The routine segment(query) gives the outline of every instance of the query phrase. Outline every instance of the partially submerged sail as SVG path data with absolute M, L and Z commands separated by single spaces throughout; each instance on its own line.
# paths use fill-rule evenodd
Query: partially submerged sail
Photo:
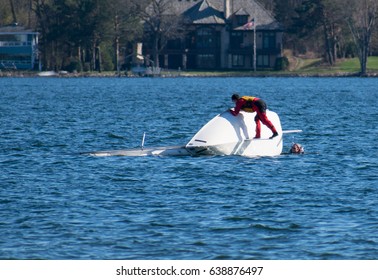
M 167 146 L 165 147 L 155 147 L 145 148 L 143 147 L 134 149 L 116 150 L 100 151 L 87 153 L 90 155 L 93 156 L 98 156 L 102 157 L 109 156 L 131 156 L 129 157 L 136 156 L 186 156 L 190 155 L 189 151 L 183 146 Z

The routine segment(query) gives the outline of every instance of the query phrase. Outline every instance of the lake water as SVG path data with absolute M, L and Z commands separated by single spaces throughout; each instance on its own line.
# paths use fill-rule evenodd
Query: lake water
M 317 259 L 378 259 L 378 154 L 377 150 L 378 132 L 378 79 L 351 78 L 53 78 L 0 78 L 0 259 Z M 284 135 L 284 152 L 288 151 L 293 141 L 302 144 L 307 152 L 303 155 L 284 154 L 278 157 L 246 158 L 237 156 L 193 157 L 89 157 L 81 152 L 139 147 L 144 131 L 146 138 L 145 146 L 184 145 L 211 118 L 232 106 L 230 95 L 236 91 L 243 95 L 259 96 L 267 102 L 269 108 L 279 114 L 284 130 L 302 129 L 304 133 Z

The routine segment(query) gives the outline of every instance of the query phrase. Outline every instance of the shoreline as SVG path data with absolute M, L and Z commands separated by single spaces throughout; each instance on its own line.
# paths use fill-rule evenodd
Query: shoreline
M 190 78 L 215 78 L 219 77 L 228 78 L 234 77 L 269 78 L 314 78 L 328 78 L 353 77 L 374 78 L 378 77 L 378 72 L 370 72 L 363 76 L 356 72 L 347 72 L 325 73 L 317 72 L 319 73 L 291 72 L 290 71 L 284 72 L 239 72 L 231 72 L 223 71 L 205 72 L 165 71 L 159 75 L 146 75 L 142 76 L 131 74 L 127 74 L 122 71 L 120 75 L 115 72 L 99 72 L 63 73 L 57 73 L 49 71 L 44 72 L 24 71 L 0 71 L 0 78 L 34 78 L 32 77 L 41 78 L 118 78 L 147 78 L 151 77 L 162 78 L 175 78 L 179 77 Z

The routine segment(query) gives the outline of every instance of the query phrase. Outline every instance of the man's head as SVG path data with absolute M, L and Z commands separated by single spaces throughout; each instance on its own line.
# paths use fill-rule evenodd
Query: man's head
M 297 143 L 293 143 L 293 144 L 290 150 L 291 153 L 300 154 L 304 153 L 304 149 L 301 145 Z
M 236 93 L 234 93 L 231 97 L 232 101 L 235 102 L 241 97 Z

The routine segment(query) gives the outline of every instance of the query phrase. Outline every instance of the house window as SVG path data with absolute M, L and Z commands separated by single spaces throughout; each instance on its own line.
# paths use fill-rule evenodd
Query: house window
M 247 23 L 248 21 L 248 15 L 238 15 L 237 17 L 236 15 L 237 25 L 237 26 L 241 26 Z
M 266 49 L 275 49 L 276 45 L 276 37 L 274 32 L 268 32 L 263 34 L 263 48 Z
M 230 43 L 231 48 L 240 48 L 242 46 L 243 42 L 243 33 L 241 32 L 231 32 Z
M 187 37 L 186 35 L 185 42 L 185 46 L 188 48 L 195 48 L 196 44 L 196 34 L 190 33 L 190 35 L 189 33 Z
M 26 65 L 31 64 L 31 57 L 27 55 L 9 54 L 0 54 L 0 64 L 10 64 Z M 1 65 L 0 66 L 1 69 Z
M 200 54 L 198 55 L 197 56 L 197 66 L 200 68 L 215 68 L 215 56 L 212 54 Z
M 269 55 L 258 55 L 257 58 L 257 64 L 262 67 L 268 67 L 270 66 L 269 59 Z
M 244 57 L 244 55 L 232 55 L 232 66 L 235 67 L 243 67 L 245 65 L 244 60 L 245 62 Z
M 213 48 L 217 47 L 217 40 L 215 35 L 212 29 L 208 28 L 202 28 L 198 30 L 197 29 L 197 34 L 196 47 L 199 48 Z
M 181 47 L 181 40 L 179 39 L 171 39 L 173 40 L 168 40 L 167 45 L 167 49 L 180 49 Z

